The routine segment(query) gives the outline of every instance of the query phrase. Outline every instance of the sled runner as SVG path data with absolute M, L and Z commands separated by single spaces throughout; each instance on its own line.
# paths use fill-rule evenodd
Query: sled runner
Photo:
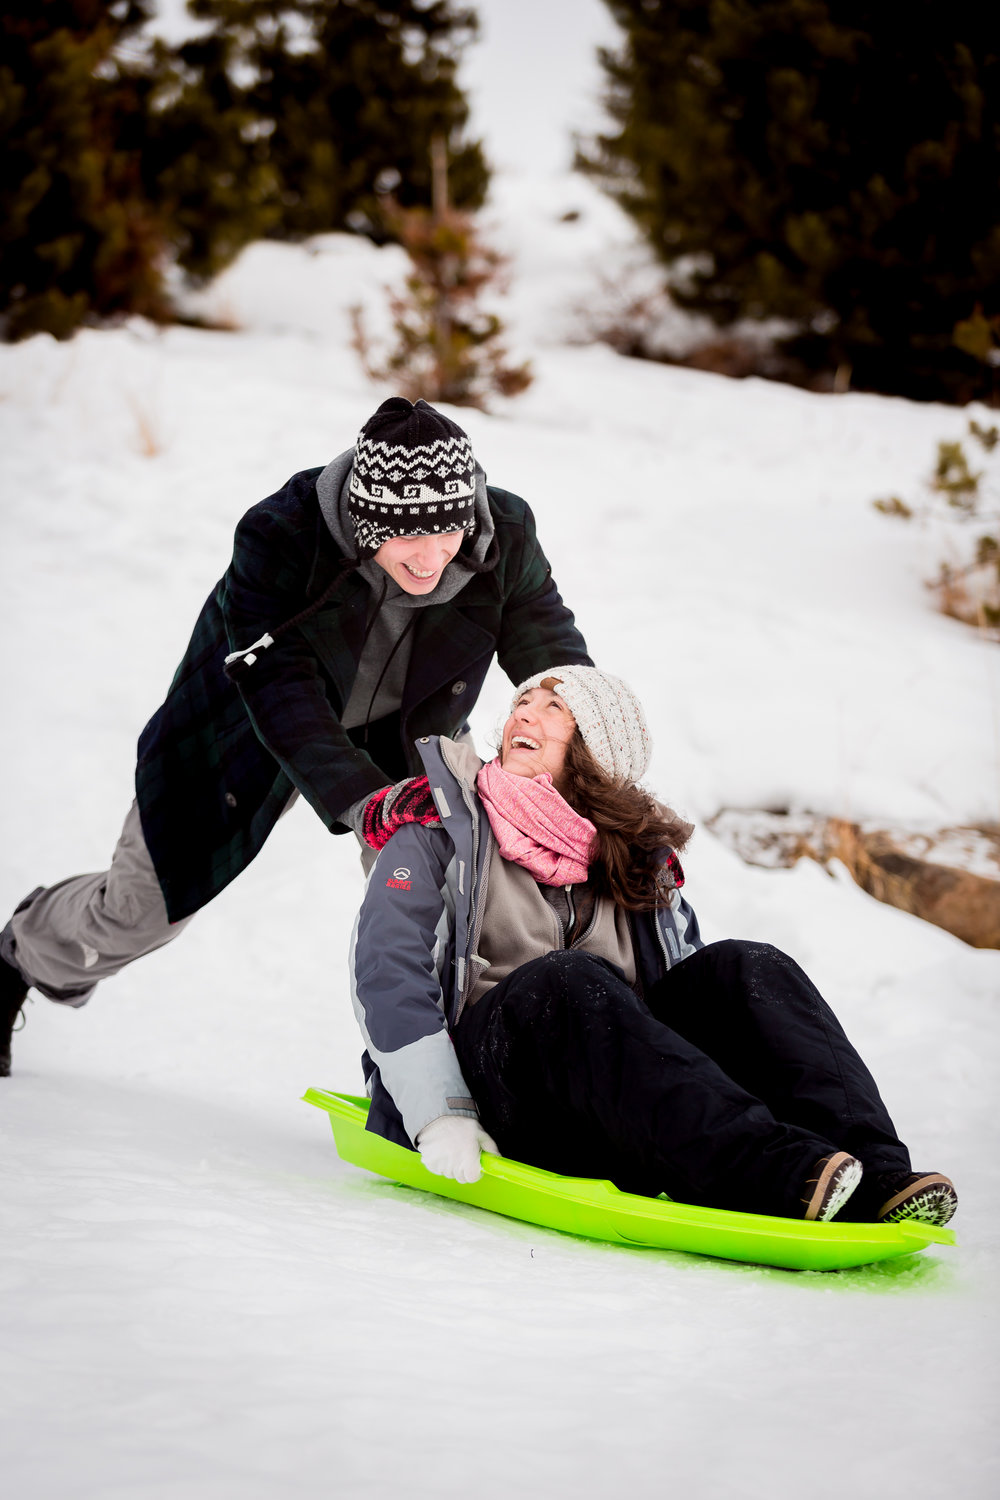
M 796 1270 L 840 1270 L 924 1250 L 928 1244 L 955 1244 L 953 1230 L 914 1222 L 886 1224 L 819 1223 L 705 1208 L 621 1192 L 607 1181 L 561 1176 L 522 1163 L 483 1153 L 481 1181 L 467 1185 L 427 1173 L 418 1154 L 365 1129 L 369 1101 L 350 1095 L 309 1088 L 303 1099 L 328 1112 L 340 1158 L 401 1183 L 530 1223 L 594 1239 L 647 1247 L 676 1250 Z

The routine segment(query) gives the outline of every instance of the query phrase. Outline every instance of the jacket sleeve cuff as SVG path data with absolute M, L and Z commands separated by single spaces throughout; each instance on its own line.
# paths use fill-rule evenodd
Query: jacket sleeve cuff
M 420 1131 L 434 1119 L 450 1113 L 478 1118 L 478 1111 L 461 1071 L 451 1038 L 446 1031 L 442 1030 L 407 1045 L 393 1053 L 371 1053 L 378 1065 L 382 1080 L 399 1110 L 407 1136 L 414 1144 Z
M 364 843 L 363 820 L 364 812 L 372 797 L 378 795 L 378 791 L 367 793 L 338 815 L 338 821 L 347 825 L 360 840 Z

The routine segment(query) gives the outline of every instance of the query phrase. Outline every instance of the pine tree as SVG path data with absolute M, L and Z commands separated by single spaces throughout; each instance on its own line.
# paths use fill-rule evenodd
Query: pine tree
M 171 49 L 158 40 L 152 51 L 154 65 L 145 106 L 141 159 L 144 189 L 168 227 L 172 256 L 194 282 L 205 282 L 231 262 L 245 245 L 273 231 L 280 222 L 282 211 L 278 175 L 270 161 L 268 132 L 235 80 L 240 68 L 239 33 L 221 26 L 208 34 L 195 36 Z
M 144 34 L 153 0 L 9 0 L 0 18 L 0 337 L 17 338 L 42 329 L 66 338 L 82 323 L 133 313 L 169 317 L 163 272 L 171 261 L 202 281 L 223 268 L 247 242 L 268 233 L 290 237 L 346 227 L 383 235 L 377 216 L 378 189 L 405 180 L 404 203 L 430 203 L 429 142 L 435 131 L 451 135 L 455 153 L 454 180 L 459 202 L 478 203 L 484 196 L 488 172 L 478 144 L 460 141 L 468 110 L 454 77 L 458 56 L 475 23 L 472 14 L 436 0 L 190 0 L 189 10 L 208 25 L 202 33 L 173 48 Z
M 854 385 L 916 396 L 961 399 L 994 396 L 1000 331 L 1000 24 L 996 7 L 963 1 L 914 0 L 905 8 L 867 0 L 606 0 L 625 35 L 620 51 L 602 53 L 614 131 L 602 136 L 580 157 L 640 224 L 661 260 L 675 271 L 677 301 L 726 325 L 738 318 L 789 318 L 799 331 L 789 347 L 815 367 L 851 367 Z
M 391 195 L 386 195 L 380 212 L 388 234 L 408 251 L 412 267 L 403 290 L 388 293 L 396 342 L 383 362 L 374 358 L 360 308 L 354 308 L 354 344 L 371 379 L 391 382 L 395 390 L 411 399 L 485 408 L 490 395 L 514 396 L 526 390 L 532 379 L 529 364 L 509 364 L 500 315 L 482 308 L 481 296 L 502 286 L 507 259 L 483 241 L 473 215 L 451 207 L 448 194 L 448 166 L 445 141 L 438 135 L 431 144 L 433 208 L 405 208 Z
M 141 114 L 142 68 L 123 61 L 123 51 L 148 18 L 149 0 L 7 0 L 0 17 L 0 329 L 8 339 L 43 330 L 65 338 L 87 317 L 104 318 L 135 310 L 157 318 L 164 310 L 159 263 L 163 247 L 163 226 L 143 194 L 138 151 L 128 141 Z
M 211 108 L 242 111 L 244 138 L 253 143 L 255 158 L 273 174 L 277 210 L 269 232 L 277 237 L 295 237 L 347 227 L 380 234 L 379 187 L 399 183 L 402 205 L 430 204 L 431 187 L 428 163 L 431 138 L 438 132 L 451 138 L 453 194 L 460 207 L 477 207 L 484 198 L 489 175 L 478 143 L 461 141 L 469 110 L 454 77 L 462 48 L 476 30 L 473 12 L 454 9 L 449 0 L 424 4 L 414 0 L 189 0 L 191 13 L 213 25 L 209 38 L 180 50 L 190 74 L 189 102 L 199 88 Z

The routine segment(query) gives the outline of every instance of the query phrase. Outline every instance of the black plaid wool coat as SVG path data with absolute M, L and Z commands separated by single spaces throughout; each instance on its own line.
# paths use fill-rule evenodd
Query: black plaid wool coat
M 473 576 L 453 601 L 419 610 L 401 710 L 376 725 L 364 749 L 362 730 L 345 731 L 339 718 L 355 680 L 371 591 L 355 573 L 346 573 L 322 608 L 260 652 L 235 685 L 222 669 L 226 653 L 244 649 L 300 612 L 335 580 L 345 563 L 321 513 L 315 488 L 319 468 L 295 475 L 280 491 L 251 509 L 237 527 L 232 562 L 198 617 L 191 640 L 163 704 L 140 735 L 136 787 L 145 838 L 173 921 L 191 914 L 219 893 L 258 853 L 295 787 L 334 833 L 346 831 L 337 818 L 363 796 L 423 768 L 413 746 L 419 735 L 460 733 L 494 656 L 515 684 L 554 664 L 592 664 L 571 612 L 564 606 L 536 538 L 533 517 L 523 499 L 491 486 L 488 491 L 499 557 L 493 570 Z

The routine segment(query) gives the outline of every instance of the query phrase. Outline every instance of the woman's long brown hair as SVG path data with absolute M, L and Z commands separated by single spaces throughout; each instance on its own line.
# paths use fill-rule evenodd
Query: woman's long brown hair
M 597 855 L 590 868 L 596 889 L 630 911 L 649 911 L 668 903 L 674 880 L 661 858 L 665 846 L 680 852 L 693 832 L 693 826 L 639 787 L 614 781 L 598 766 L 577 729 L 570 741 L 558 789 L 573 809 L 593 822 L 598 832 Z

